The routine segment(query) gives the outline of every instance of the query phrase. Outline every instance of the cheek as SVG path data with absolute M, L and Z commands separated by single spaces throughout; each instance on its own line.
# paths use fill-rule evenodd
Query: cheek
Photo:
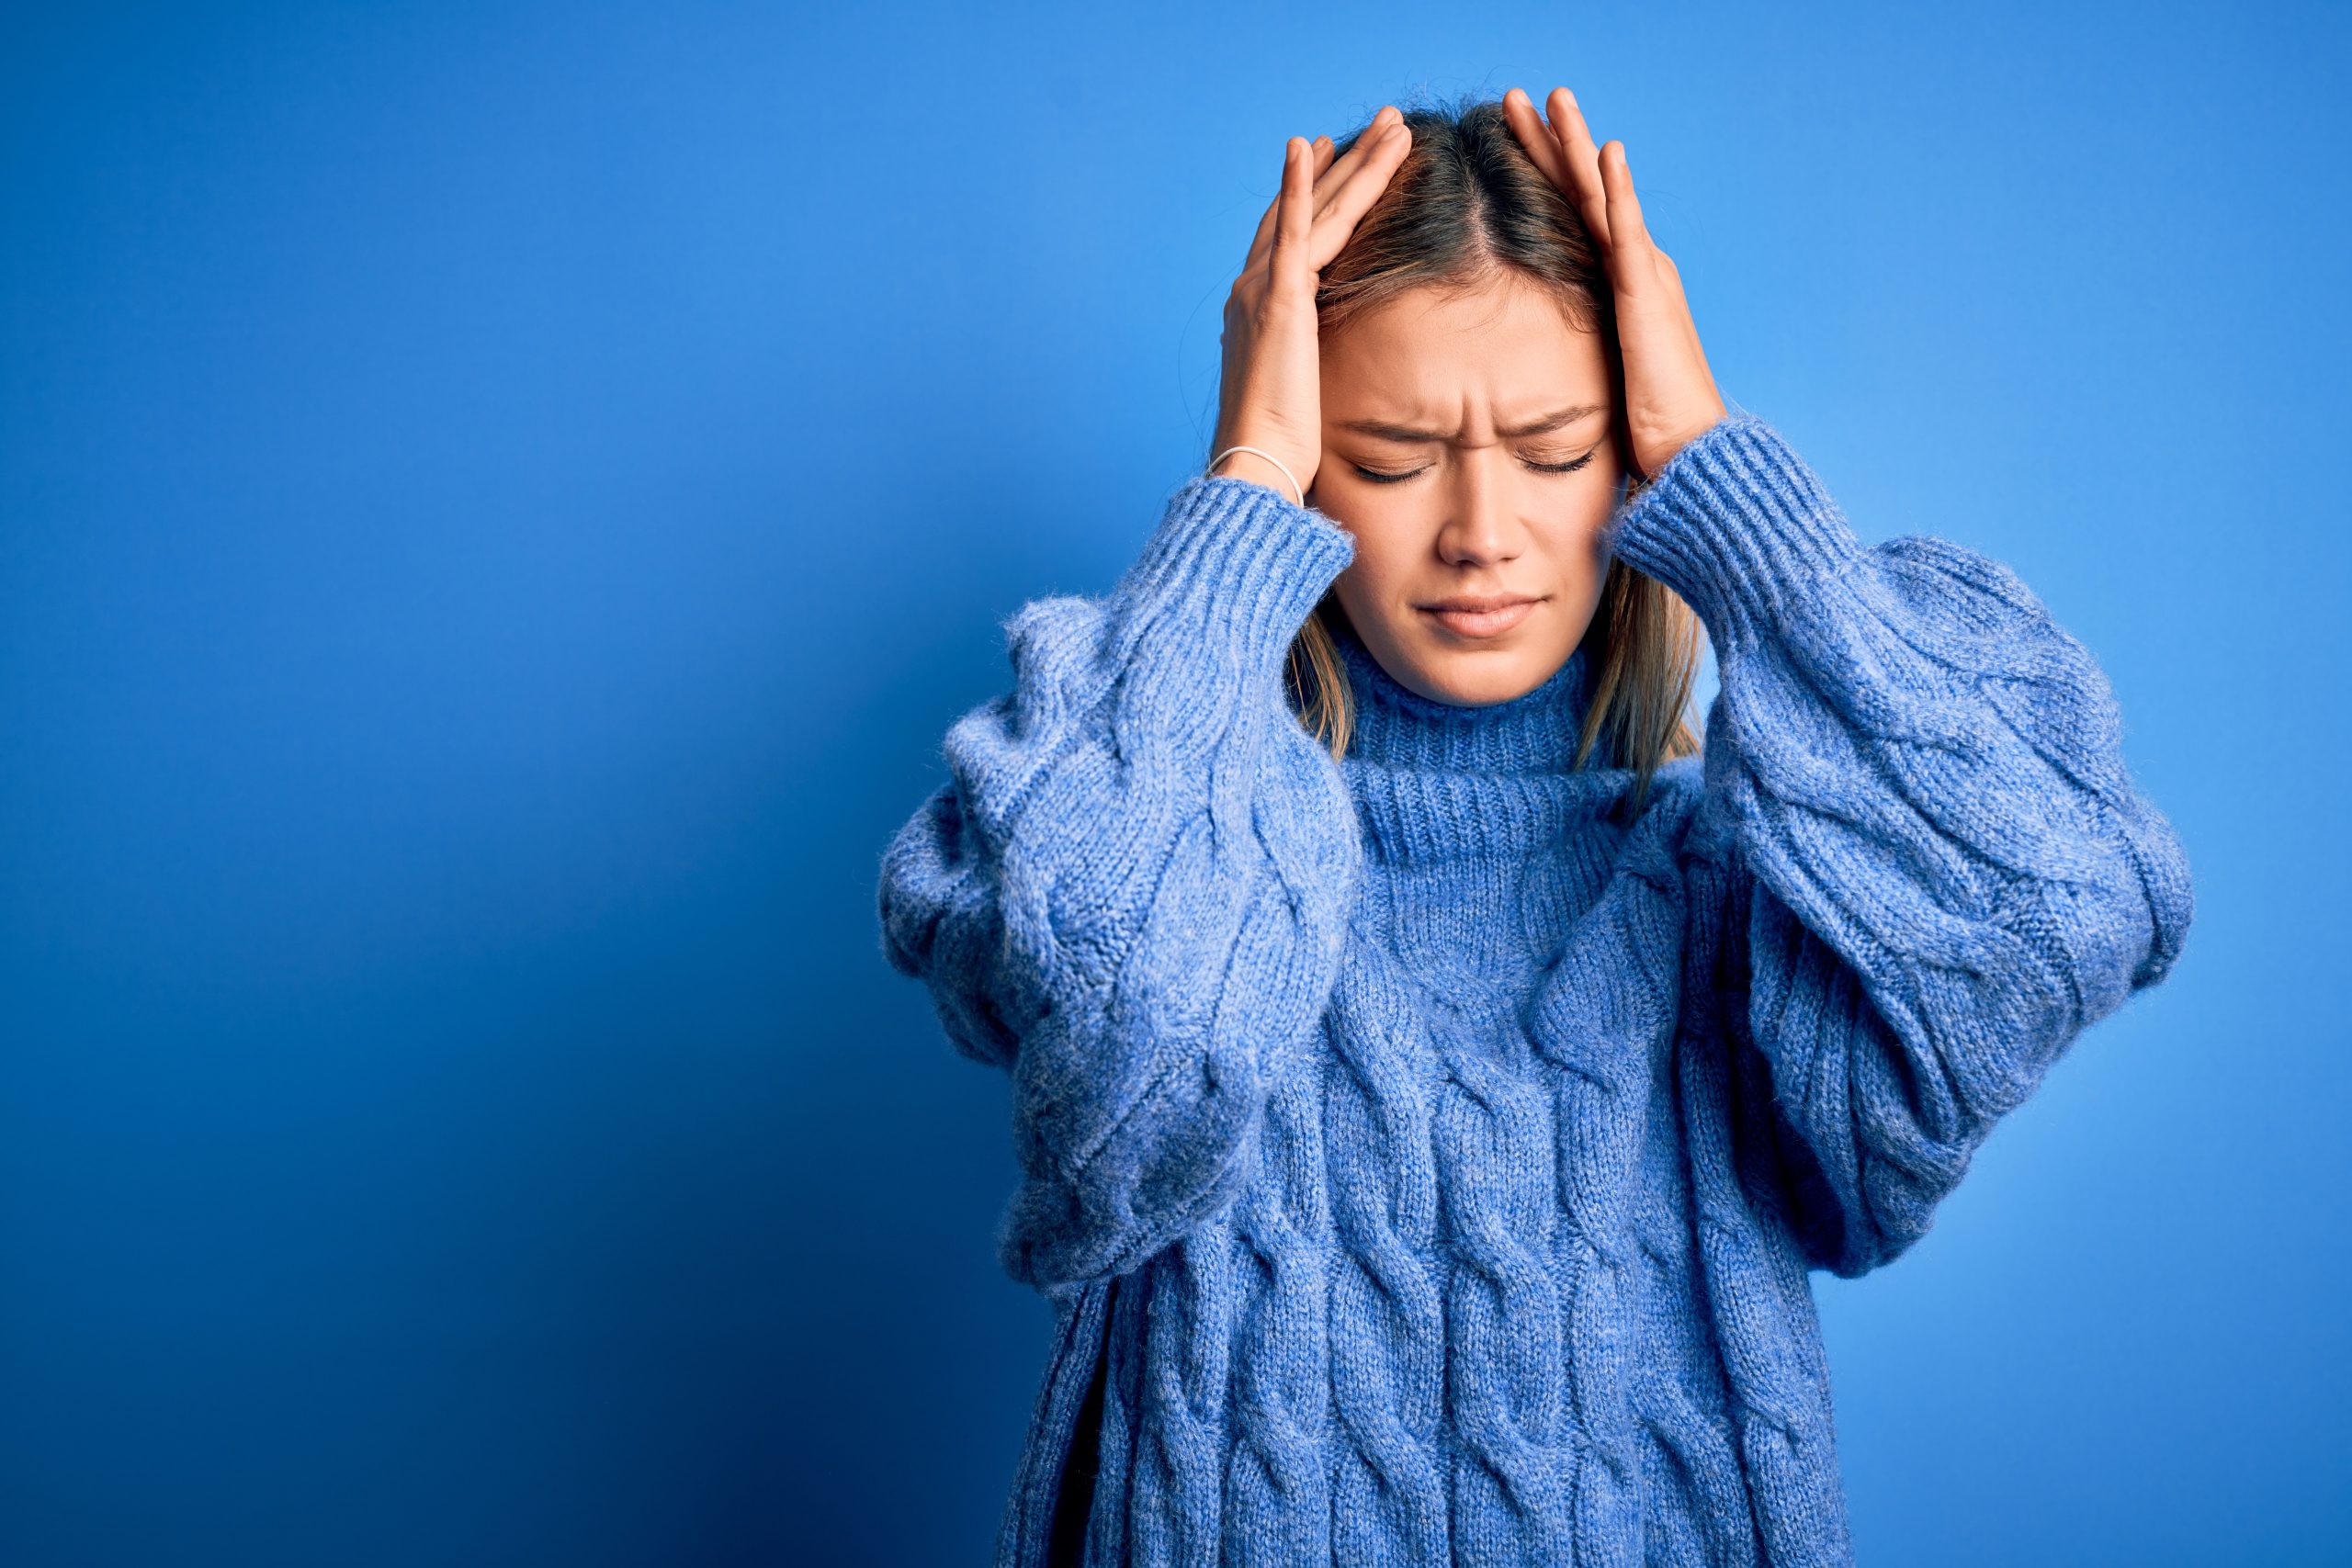
M 1333 487 L 1327 510 L 1357 535 L 1360 557 L 1367 553 L 1395 559 L 1433 548 L 1433 542 L 1445 519 L 1445 502 L 1439 489 L 1423 479 L 1403 484 L 1385 485 L 1350 477 Z
M 1589 469 L 1575 476 L 1577 482 L 1572 489 L 1563 489 L 1554 514 L 1557 525 L 1551 532 L 1561 541 L 1562 558 L 1596 558 L 1605 527 L 1617 507 L 1623 483 L 1622 472 L 1612 464 L 1605 468 Z
M 1417 579 L 1426 577 L 1434 553 L 1435 525 L 1424 520 L 1411 507 L 1377 503 L 1351 506 L 1344 522 L 1355 543 L 1354 558 L 1341 576 L 1359 604 L 1404 594 Z

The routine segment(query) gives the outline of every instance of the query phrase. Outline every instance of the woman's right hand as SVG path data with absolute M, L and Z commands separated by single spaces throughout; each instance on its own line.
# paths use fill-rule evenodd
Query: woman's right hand
M 1345 155 L 1335 157 L 1330 138 L 1288 138 L 1280 189 L 1261 220 L 1225 308 L 1219 416 L 1212 457 L 1238 444 L 1265 448 L 1290 468 L 1302 492 L 1311 489 L 1321 455 L 1319 349 L 1315 298 L 1320 270 L 1337 255 L 1411 148 L 1411 133 L 1394 106 L 1384 106 Z M 1261 482 L 1288 494 L 1291 488 L 1275 468 L 1250 452 L 1228 455 L 1214 472 Z

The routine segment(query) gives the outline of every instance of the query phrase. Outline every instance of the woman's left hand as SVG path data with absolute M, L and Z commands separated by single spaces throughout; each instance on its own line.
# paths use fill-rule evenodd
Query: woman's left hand
M 1547 98 L 1548 125 L 1522 89 L 1513 87 L 1504 96 L 1505 118 L 1538 168 L 1576 207 L 1602 253 L 1613 289 L 1633 460 L 1644 479 L 1654 478 L 1677 451 L 1724 417 L 1726 410 L 1708 367 L 1674 262 L 1654 243 L 1643 221 L 1621 140 L 1597 148 L 1570 91 L 1557 86 Z

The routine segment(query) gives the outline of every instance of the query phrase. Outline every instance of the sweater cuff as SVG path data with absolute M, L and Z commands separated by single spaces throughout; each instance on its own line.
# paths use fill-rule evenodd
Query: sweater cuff
M 1137 634 L 1174 635 L 1235 654 L 1254 670 L 1274 669 L 1333 580 L 1354 558 L 1353 537 L 1325 514 L 1262 484 L 1228 476 L 1197 475 L 1171 494 L 1160 522 L 1114 592 L 1113 599 Z
M 1609 522 L 1602 537 L 1609 551 L 1671 589 L 1696 612 L 1719 647 L 1749 640 L 1773 622 L 1784 603 L 1856 570 L 1869 553 L 1812 469 L 1770 425 L 1743 411 L 1728 415 L 1679 450 L 1651 483 Z

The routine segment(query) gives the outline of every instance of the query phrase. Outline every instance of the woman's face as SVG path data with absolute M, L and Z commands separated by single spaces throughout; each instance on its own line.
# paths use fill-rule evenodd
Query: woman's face
M 1599 334 L 1577 329 L 1552 298 L 1514 273 L 1468 297 L 1419 288 L 1380 305 L 1324 337 L 1321 345 L 1322 456 L 1310 493 L 1314 504 L 1353 535 L 1356 555 L 1333 585 L 1341 607 L 1367 648 L 1403 686 L 1440 702 L 1481 705 L 1507 700 L 1538 686 L 1572 655 L 1590 622 L 1605 575 L 1600 536 L 1617 499 L 1622 468 L 1609 360 Z

